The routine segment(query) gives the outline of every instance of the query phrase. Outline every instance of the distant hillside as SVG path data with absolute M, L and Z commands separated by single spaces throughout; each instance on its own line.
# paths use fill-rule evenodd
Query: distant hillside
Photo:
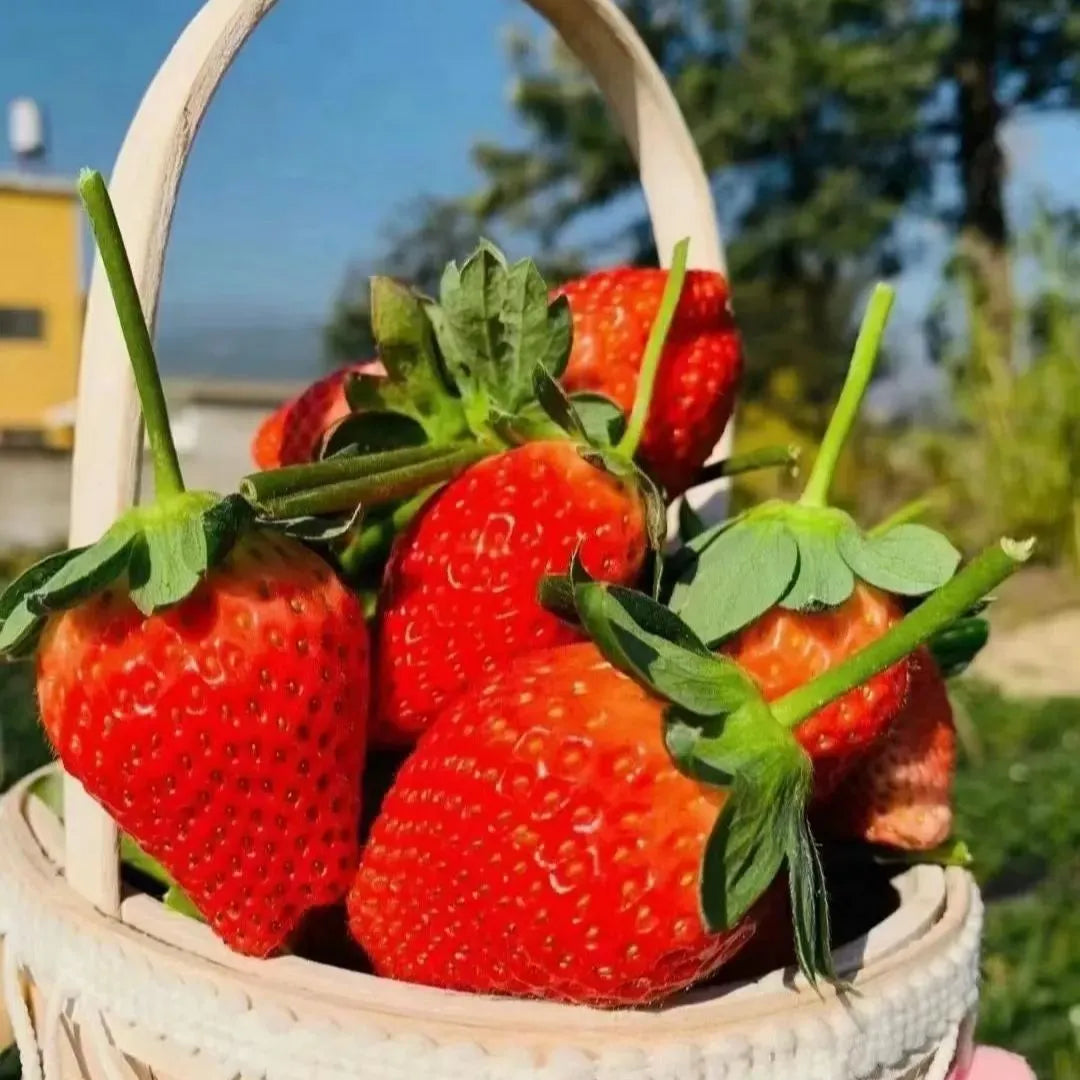
M 166 375 L 267 379 L 299 379 L 316 376 L 326 368 L 322 359 L 321 327 L 317 325 L 282 324 L 278 325 L 234 325 L 163 327 L 156 344 L 162 367 Z

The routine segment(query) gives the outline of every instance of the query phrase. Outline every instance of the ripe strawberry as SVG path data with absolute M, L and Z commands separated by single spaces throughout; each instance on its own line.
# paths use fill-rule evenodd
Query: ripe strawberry
M 728 283 L 720 273 L 690 270 L 657 372 L 655 390 L 639 452 L 640 461 L 672 498 L 685 491 L 711 453 L 730 419 L 743 363 L 741 342 L 731 310 Z M 629 415 L 634 399 L 646 344 L 658 311 L 668 275 L 661 269 L 623 267 L 597 272 L 563 285 L 552 294 L 568 298 L 574 321 L 573 349 L 562 382 L 569 392 L 592 391 L 609 396 Z
M 357 600 L 335 579 L 321 559 L 288 537 L 248 534 L 183 602 L 145 617 L 121 589 L 108 588 L 48 622 L 37 654 L 37 687 L 43 725 L 62 762 L 146 852 L 164 864 L 218 934 L 237 951 L 262 956 L 281 946 L 307 909 L 335 902 L 347 889 L 358 863 L 359 779 L 363 765 L 368 674 L 367 634 Z
M 359 602 L 309 549 L 273 528 L 332 539 L 336 531 L 309 520 L 276 527 L 258 519 L 243 498 L 185 491 L 153 350 L 108 192 L 99 173 L 84 172 L 79 183 L 114 297 L 140 395 L 154 468 L 155 501 L 124 513 L 94 545 L 59 553 L 30 568 L 0 596 L 0 655 L 25 656 L 37 650 L 38 694 L 45 731 L 66 768 L 173 881 L 229 946 L 260 957 L 282 947 L 307 911 L 342 897 L 359 860 L 360 776 L 365 748 L 369 677 L 367 630 Z
M 709 933 L 703 928 L 698 891 L 702 852 L 724 796 L 678 773 L 664 747 L 661 718 L 663 704 L 609 664 L 589 642 L 532 653 L 506 669 L 482 677 L 440 717 L 402 768 L 373 828 L 348 904 L 351 929 L 381 976 L 476 992 L 518 994 L 592 1005 L 626 1005 L 654 1001 L 711 974 L 754 935 L 753 912 L 729 933 Z
M 534 442 L 472 465 L 434 497 L 396 542 L 387 565 L 380 603 L 376 651 L 376 705 L 372 719 L 372 739 L 381 744 L 406 745 L 415 740 L 437 712 L 478 678 L 492 672 L 520 653 L 576 640 L 580 635 L 537 602 L 537 587 L 544 574 L 566 572 L 577 547 L 588 570 L 602 580 L 631 584 L 642 570 L 648 544 L 643 500 L 632 486 L 587 462 L 571 442 Z
M 708 647 L 722 647 L 753 675 L 770 701 L 828 670 L 885 633 L 902 616 L 898 596 L 920 597 L 949 581 L 961 555 L 944 537 L 921 525 L 899 524 L 865 534 L 848 514 L 827 504 L 834 472 L 871 377 L 893 298 L 892 290 L 880 285 L 874 292 L 858 338 L 845 384 L 801 497 L 793 503 L 770 500 L 691 540 L 675 561 L 677 568 L 670 605 Z M 872 677 L 799 728 L 798 737 L 814 759 L 816 793 L 826 796 L 856 759 L 883 736 L 903 704 L 908 685 L 907 659 Z
M 345 381 L 352 373 L 381 374 L 383 369 L 377 360 L 341 368 L 314 382 L 295 398 L 287 402 L 264 420 L 257 430 L 252 443 L 252 457 L 257 467 L 264 470 L 305 463 L 314 460 L 324 436 L 334 424 L 349 414 L 350 410 L 344 391 Z
M 817 816 L 823 828 L 835 834 L 909 850 L 929 850 L 946 841 L 952 826 L 951 796 L 956 757 L 956 734 L 946 684 L 931 656 L 924 650 L 914 656 L 911 665 L 911 689 L 906 704 L 884 740 L 849 774 Z
M 350 928 L 381 975 L 472 992 L 520 994 L 588 1005 L 618 1006 L 651 1002 L 708 976 L 742 948 L 776 906 L 764 901 L 782 869 L 788 880 L 796 956 L 809 977 L 831 972 L 824 878 L 804 817 L 812 781 L 810 756 L 792 734 L 818 711 L 893 665 L 947 625 L 1027 558 L 1031 547 L 1004 543 L 973 562 L 928 603 L 848 660 L 769 705 L 746 673 L 729 659 L 715 655 L 670 611 L 640 592 L 591 580 L 576 560 L 564 584 L 583 628 L 594 640 L 523 655 L 475 683 L 436 718 L 400 771 L 373 827 L 348 904 Z
M 884 592 L 859 583 L 843 605 L 816 613 L 794 612 L 775 606 L 725 644 L 723 650 L 753 677 L 767 700 L 774 701 L 853 655 L 901 620 L 903 612 L 896 600 Z M 819 797 L 828 794 L 869 748 L 875 745 L 898 716 L 908 691 L 909 661 L 903 660 L 817 712 L 796 730 L 796 737 L 814 760 L 815 790 Z

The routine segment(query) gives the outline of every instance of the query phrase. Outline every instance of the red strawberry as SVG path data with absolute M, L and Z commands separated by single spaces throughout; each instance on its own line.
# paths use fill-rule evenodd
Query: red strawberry
M 657 373 L 655 390 L 639 452 L 639 459 L 673 498 L 687 488 L 711 453 L 730 419 L 743 362 L 741 342 L 731 311 L 727 280 L 719 273 L 690 270 Z M 573 314 L 574 336 L 570 361 L 561 381 L 569 392 L 592 391 L 608 395 L 628 414 L 633 404 L 646 343 L 659 308 L 669 273 L 660 269 L 623 267 L 594 273 L 561 286 L 553 295 L 567 297 Z
M 497 670 L 509 659 L 524 652 L 576 640 L 580 634 L 540 606 L 535 593 L 544 574 L 565 572 L 578 545 L 586 569 L 603 580 L 631 584 L 640 573 L 648 546 L 643 498 L 627 483 L 593 466 L 568 442 L 536 442 L 481 461 L 452 481 L 429 503 L 395 545 L 386 569 L 380 605 L 377 646 L 377 699 L 371 737 L 382 744 L 409 744 L 428 724 L 437 712 L 478 678 Z
M 251 534 L 181 603 L 145 618 L 121 589 L 108 589 L 48 622 L 38 654 L 38 694 L 44 727 L 63 764 L 147 852 L 167 867 L 213 928 L 234 950 L 260 956 L 280 948 L 307 909 L 331 903 L 343 896 L 356 870 L 368 676 L 368 642 L 360 606 L 317 556 L 288 538 Z
M 0 656 L 25 656 L 37 650 L 37 689 L 44 728 L 64 765 L 144 851 L 159 862 L 225 942 L 238 951 L 263 957 L 283 946 L 307 910 L 336 901 L 345 893 L 359 857 L 360 776 L 365 747 L 369 679 L 367 630 L 360 604 L 318 557 L 293 539 L 275 534 L 241 497 L 185 491 L 153 350 L 109 195 L 100 174 L 86 171 L 78 181 L 113 294 L 141 400 L 154 469 L 154 501 L 125 512 L 95 544 L 50 556 L 24 573 L 0 597 Z M 316 522 L 295 524 L 314 537 Z
M 924 649 L 911 660 L 911 688 L 906 706 L 893 724 L 886 739 L 850 773 L 818 815 L 822 827 L 835 834 L 911 850 L 928 850 L 946 841 L 952 826 L 951 796 L 956 757 L 956 734 L 945 682 L 931 656 Z
M 753 912 L 730 933 L 710 934 L 703 928 L 698 891 L 703 848 L 724 797 L 676 772 L 662 740 L 661 703 L 608 663 L 590 643 L 532 653 L 509 668 L 480 678 L 438 719 L 400 772 L 371 834 L 348 904 L 351 930 L 383 976 L 482 993 L 510 993 L 594 1005 L 625 1005 L 653 1001 L 703 978 L 720 966 L 755 934 Z
M 670 605 L 708 647 L 721 647 L 753 675 L 768 701 L 777 699 L 837 665 L 886 633 L 903 616 L 898 596 L 921 597 L 948 582 L 961 557 L 946 538 L 921 525 L 905 523 L 864 533 L 849 515 L 827 503 L 834 472 L 871 377 L 893 298 L 892 290 L 880 285 L 874 292 L 863 321 L 845 383 L 802 494 L 796 502 L 769 500 L 687 543 Z M 882 737 L 903 705 L 909 682 L 906 659 L 872 677 L 801 725 L 797 737 L 814 759 L 816 795 L 826 797 L 853 763 Z
M 777 907 L 765 900 L 782 869 L 788 878 L 796 956 L 809 975 L 830 971 L 823 871 L 805 821 L 814 752 L 802 749 L 793 731 L 818 724 L 815 713 L 908 655 L 1002 581 L 1029 555 L 1030 546 L 1002 544 L 983 554 L 926 605 L 848 661 L 768 705 L 753 682 L 733 661 L 712 654 L 683 622 L 648 596 L 588 579 L 576 565 L 567 585 L 582 626 L 596 641 L 533 652 L 480 679 L 436 718 L 398 775 L 372 829 L 348 904 L 350 928 L 381 975 L 462 990 L 546 997 L 579 1004 L 615 1006 L 652 1002 L 708 976 L 740 950 Z
M 722 650 L 752 675 L 767 700 L 774 701 L 843 661 L 882 635 L 902 618 L 903 612 L 894 598 L 867 585 L 857 584 L 850 598 L 838 607 L 815 613 L 791 612 L 775 606 L 727 643 Z M 816 713 L 796 730 L 796 737 L 814 760 L 815 788 L 819 796 L 829 793 L 862 755 L 882 737 L 899 713 L 908 691 L 909 661 L 904 659 Z
M 295 398 L 283 405 L 263 421 L 252 442 L 252 457 L 257 467 L 265 470 L 313 461 L 323 437 L 334 424 L 349 414 L 350 408 L 344 393 L 345 380 L 353 373 L 382 374 L 383 369 L 377 360 L 341 368 L 316 381 Z

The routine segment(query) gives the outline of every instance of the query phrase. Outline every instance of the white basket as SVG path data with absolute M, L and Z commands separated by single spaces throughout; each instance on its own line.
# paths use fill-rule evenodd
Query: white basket
M 981 904 L 967 874 L 922 867 L 902 876 L 900 909 L 867 937 L 842 949 L 837 960 L 859 992 L 843 999 L 817 993 L 777 972 L 753 984 L 698 992 L 662 1009 L 614 1012 L 438 991 L 347 972 L 291 957 L 256 962 L 231 953 L 202 925 L 172 914 L 146 895 L 121 899 L 116 825 L 72 777 L 65 777 L 66 825 L 62 828 L 22 784 L 0 803 L 0 929 L 5 1010 L 23 1054 L 26 1080 L 98 1080 L 318 1080 L 329 1078 L 456 1080 L 662 1080 L 797 1080 L 941 1080 L 967 1042 L 976 998 Z M 594 75 L 635 154 L 660 253 L 689 235 L 691 266 L 724 270 L 723 255 L 708 178 L 669 87 L 630 24 L 610 0 L 529 0 Z M 147 318 L 153 323 L 178 183 L 199 123 L 228 66 L 275 0 L 209 0 L 183 33 L 143 98 L 109 182 Z M 137 397 L 107 282 L 98 260 L 91 285 L 82 355 L 72 489 L 71 544 L 93 543 L 135 498 L 141 435 Z

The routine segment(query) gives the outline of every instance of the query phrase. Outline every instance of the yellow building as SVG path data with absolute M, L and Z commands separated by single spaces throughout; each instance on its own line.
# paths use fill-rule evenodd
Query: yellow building
M 69 181 L 23 174 L 0 174 L 0 442 L 12 440 L 69 445 L 71 437 L 70 406 L 75 397 L 84 302 L 81 285 L 81 221 L 75 185 Z

